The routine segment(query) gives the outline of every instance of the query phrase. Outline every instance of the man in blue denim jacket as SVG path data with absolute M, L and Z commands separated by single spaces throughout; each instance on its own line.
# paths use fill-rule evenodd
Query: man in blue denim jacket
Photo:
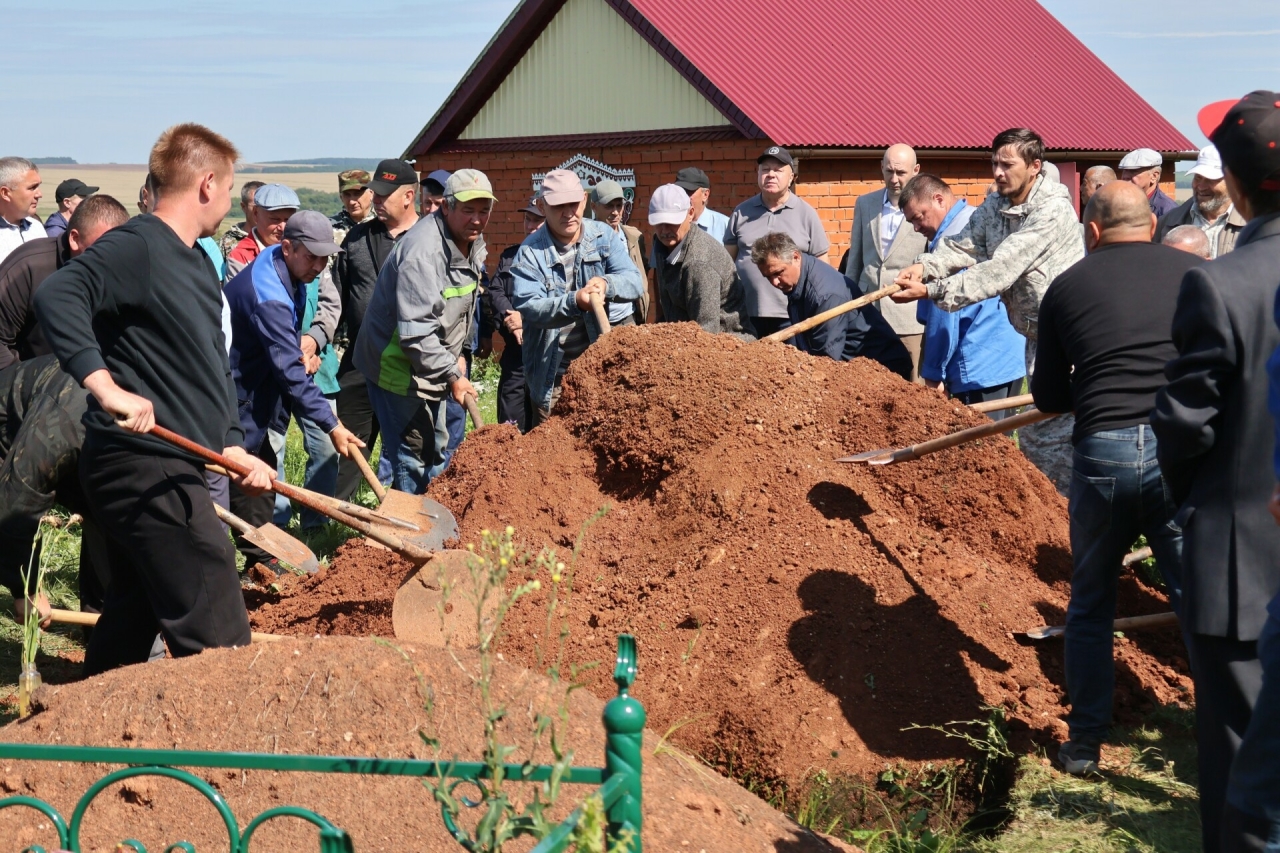
M 512 304 L 521 314 L 524 332 L 523 352 L 525 377 L 535 409 L 535 425 L 547 419 L 559 395 L 562 380 L 568 365 L 605 331 L 599 328 L 591 311 L 590 297 L 599 293 L 607 303 L 630 303 L 642 297 L 643 277 L 630 258 L 625 238 L 604 223 L 582 219 L 587 197 L 578 176 L 569 170 L 553 170 L 545 176 L 538 204 L 546 217 L 545 226 L 524 239 L 511 268 Z M 616 325 L 630 325 L 635 322 L 630 316 Z

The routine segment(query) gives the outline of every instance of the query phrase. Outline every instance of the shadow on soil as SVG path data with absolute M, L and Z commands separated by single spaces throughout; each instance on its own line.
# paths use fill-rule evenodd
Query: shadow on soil
M 1009 670 L 1008 663 L 966 635 L 939 611 L 938 605 L 903 571 L 916 593 L 901 603 L 887 606 L 876 601 L 876 590 L 854 574 L 825 569 L 808 575 L 797 591 L 807 614 L 789 628 L 789 650 L 810 676 L 839 701 L 844 716 L 870 750 L 911 760 L 932 760 L 964 757 L 963 745 L 936 732 L 902 732 L 907 725 L 933 726 L 981 716 L 984 701 L 966 666 L 962 653 L 987 669 L 998 672 Z M 828 482 L 814 486 L 808 500 L 828 518 L 847 519 L 875 540 L 863 518 L 872 511 L 864 499 L 847 486 Z M 878 546 L 889 562 L 903 568 L 893 550 Z

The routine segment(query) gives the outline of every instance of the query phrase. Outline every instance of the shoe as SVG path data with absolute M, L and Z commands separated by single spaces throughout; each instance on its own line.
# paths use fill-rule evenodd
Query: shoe
M 1058 759 L 1065 771 L 1069 774 L 1080 777 L 1099 773 L 1100 744 L 1087 739 L 1069 740 L 1061 745 L 1058 755 Z

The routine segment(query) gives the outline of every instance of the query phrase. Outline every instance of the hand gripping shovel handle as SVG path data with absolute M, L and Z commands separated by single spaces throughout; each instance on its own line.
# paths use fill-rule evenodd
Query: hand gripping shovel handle
M 100 614 L 66 610 L 53 608 L 51 612 L 51 618 L 53 622 L 63 624 L 71 624 L 91 627 L 96 626 L 100 618 Z M 251 638 L 253 642 L 274 642 L 289 638 L 281 635 L 255 632 L 251 632 Z
M 312 493 L 292 486 L 279 480 L 273 480 L 272 490 L 353 529 L 393 550 L 413 559 L 428 560 L 433 553 L 406 542 L 398 537 L 375 528 L 370 524 L 338 510 L 327 504 Z M 249 474 L 248 468 L 224 456 L 156 424 L 150 433 L 212 464 L 218 465 L 240 477 Z
M 826 311 L 760 339 L 764 341 L 777 342 L 785 341 L 799 334 L 815 327 L 837 316 L 863 307 L 902 290 L 902 286 L 891 284 L 880 289 Z

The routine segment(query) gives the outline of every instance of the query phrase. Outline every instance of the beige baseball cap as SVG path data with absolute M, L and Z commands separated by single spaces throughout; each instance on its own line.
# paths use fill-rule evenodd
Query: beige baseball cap
M 473 169 L 460 169 L 450 176 L 445 185 L 445 196 L 454 198 L 459 201 L 464 202 L 480 199 L 497 200 L 493 192 L 491 182 L 483 172 Z
M 579 176 L 570 170 L 562 169 L 557 169 L 549 172 L 544 176 L 541 187 L 541 196 L 545 203 L 553 206 L 581 202 L 586 196 Z

